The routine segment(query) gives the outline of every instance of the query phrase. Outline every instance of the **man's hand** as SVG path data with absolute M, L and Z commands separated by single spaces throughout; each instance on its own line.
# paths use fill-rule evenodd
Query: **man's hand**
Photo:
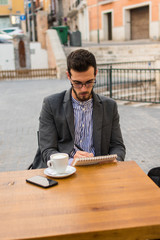
M 93 153 L 89 153 L 84 151 L 77 151 L 75 155 L 74 156 L 74 160 L 77 158 L 89 157 L 93 157 L 94 156 Z

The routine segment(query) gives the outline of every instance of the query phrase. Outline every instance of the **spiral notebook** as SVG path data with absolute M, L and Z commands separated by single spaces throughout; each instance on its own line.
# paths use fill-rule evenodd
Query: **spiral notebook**
M 87 158 L 78 158 L 73 161 L 72 166 L 77 166 L 88 165 L 101 163 L 105 163 L 116 162 L 117 156 L 117 154 L 115 154 L 111 155 L 99 156 Z

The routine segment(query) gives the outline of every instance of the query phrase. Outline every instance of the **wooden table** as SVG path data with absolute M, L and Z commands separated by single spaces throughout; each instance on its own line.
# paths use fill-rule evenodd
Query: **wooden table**
M 97 239 L 98 240 L 110 240 L 119 239 L 123 240 L 132 239 L 153 239 L 160 238 L 160 190 L 146 175 L 135 162 L 123 162 L 84 167 L 77 167 L 77 172 L 73 175 L 64 179 L 58 179 L 59 185 L 48 189 L 43 189 L 25 182 L 26 178 L 36 175 L 40 175 L 44 176 L 43 169 L 0 173 L 0 239 L 4 240 L 9 239 L 36 239 L 77 240 Z

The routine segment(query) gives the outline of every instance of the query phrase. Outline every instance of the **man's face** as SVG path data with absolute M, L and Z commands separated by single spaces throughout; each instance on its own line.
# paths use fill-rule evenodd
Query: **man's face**
M 71 76 L 70 78 L 68 71 L 67 74 L 68 78 L 70 81 L 72 85 L 72 94 L 73 98 L 74 98 L 79 101 L 85 101 L 89 100 L 92 96 L 92 92 L 94 84 L 95 79 L 94 70 L 94 69 L 91 65 L 88 70 L 83 72 L 78 72 L 71 69 Z M 85 85 L 81 86 L 83 85 L 81 84 L 87 84 Z

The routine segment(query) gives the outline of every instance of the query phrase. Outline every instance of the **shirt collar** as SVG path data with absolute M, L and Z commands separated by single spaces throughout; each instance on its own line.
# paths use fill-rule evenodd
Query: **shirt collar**
M 93 104 L 93 98 L 90 99 L 86 101 L 79 101 L 75 99 L 72 97 L 73 108 L 74 106 L 77 107 L 75 106 L 79 107 L 77 106 L 83 107 L 87 107 L 88 109 L 92 108 Z

